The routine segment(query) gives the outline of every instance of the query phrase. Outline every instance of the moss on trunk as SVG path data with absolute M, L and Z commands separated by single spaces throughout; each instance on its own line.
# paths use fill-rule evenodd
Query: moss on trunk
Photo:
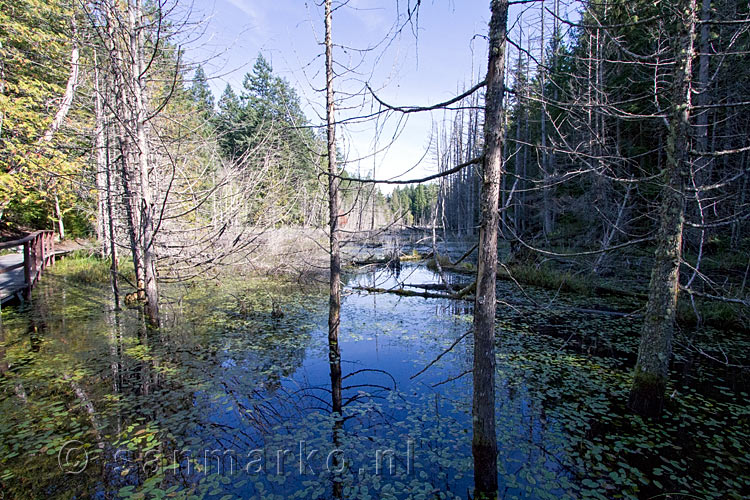
M 666 384 L 666 378 L 639 371 L 635 375 L 629 398 L 628 406 L 637 413 L 645 417 L 652 418 L 658 417 L 661 413 L 664 405 Z

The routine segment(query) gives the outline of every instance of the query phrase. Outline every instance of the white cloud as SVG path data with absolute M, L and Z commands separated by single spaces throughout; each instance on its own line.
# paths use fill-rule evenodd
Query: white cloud
M 262 9 L 257 8 L 257 3 L 252 0 L 227 0 L 230 4 L 240 10 L 248 16 L 249 24 L 251 24 L 254 31 L 262 37 L 267 37 L 267 26 L 266 17 Z
M 253 21 L 257 20 L 259 16 L 255 8 L 253 8 L 248 0 L 226 0 L 231 4 L 249 16 Z
M 384 7 L 381 2 L 374 0 L 352 0 L 347 5 L 348 8 L 342 11 L 362 24 L 368 32 L 371 32 L 389 28 L 391 23 L 387 23 L 387 15 L 396 13 L 390 11 L 393 9 Z

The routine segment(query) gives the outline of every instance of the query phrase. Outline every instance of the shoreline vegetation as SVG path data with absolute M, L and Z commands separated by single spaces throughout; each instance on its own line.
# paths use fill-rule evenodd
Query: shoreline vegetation
M 322 231 L 287 228 L 266 230 L 257 242 L 256 258 L 241 263 L 217 264 L 214 273 L 201 281 L 220 280 L 224 277 L 239 274 L 251 277 L 276 277 L 291 283 L 308 284 L 324 284 L 327 279 L 327 255 L 323 247 L 326 235 Z M 506 254 L 504 259 L 502 246 L 497 272 L 497 280 L 514 282 L 521 297 L 526 286 L 536 287 L 556 293 L 563 293 L 579 298 L 583 304 L 588 296 L 619 298 L 620 309 L 604 309 L 601 313 L 621 314 L 640 319 L 648 296 L 646 287 L 636 289 L 631 285 L 639 283 L 634 276 L 630 287 L 621 286 L 626 282 L 622 280 L 618 282 L 583 271 L 573 272 L 569 269 L 576 264 L 561 259 L 528 261 Z M 343 268 L 348 272 L 356 273 L 379 266 L 392 266 L 404 263 L 423 263 L 428 269 L 438 272 L 433 251 L 426 247 L 424 239 L 429 237 L 429 231 L 425 231 L 420 244 L 405 250 L 395 248 L 384 251 L 384 247 L 396 241 L 414 239 L 414 229 L 407 229 L 405 238 L 393 232 L 385 239 L 373 239 L 369 233 L 348 241 L 344 248 Z M 678 303 L 677 322 L 685 327 L 709 326 L 743 332 L 750 332 L 750 319 L 741 305 L 684 296 Z M 466 276 L 466 282 L 451 293 L 436 293 L 448 291 L 445 285 L 436 285 L 424 290 L 390 290 L 374 287 L 362 290 L 374 293 L 391 293 L 416 297 L 473 300 L 473 290 L 469 281 L 476 271 L 476 250 L 472 246 L 468 255 L 452 257 L 447 253 L 438 253 L 441 270 Z M 85 283 L 109 283 L 111 259 L 101 259 L 92 241 L 87 249 L 76 250 L 62 261 L 60 271 L 71 281 Z M 135 279 L 132 262 L 125 258 L 119 258 L 118 273 L 124 281 L 132 285 Z M 741 274 L 740 266 L 721 268 L 719 260 L 707 260 L 715 272 Z M 651 252 L 647 247 L 637 254 L 622 258 L 642 259 Z M 165 282 L 181 282 L 179 276 L 162 277 Z M 347 254 L 347 246 L 357 250 Z

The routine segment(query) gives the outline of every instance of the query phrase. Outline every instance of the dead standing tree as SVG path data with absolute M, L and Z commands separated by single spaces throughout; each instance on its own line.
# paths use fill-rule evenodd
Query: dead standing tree
M 489 49 L 487 78 L 460 96 L 445 102 L 425 107 L 397 107 L 388 105 L 374 96 L 380 105 L 390 110 L 406 114 L 443 108 L 461 100 L 486 85 L 484 132 L 484 149 L 482 157 L 463 162 L 455 167 L 421 179 L 401 180 L 351 179 L 352 182 L 398 184 L 416 183 L 448 176 L 482 160 L 482 186 L 480 202 L 480 236 L 474 316 L 474 346 L 472 419 L 473 423 L 472 453 L 474 460 L 475 498 L 497 498 L 497 445 L 495 425 L 495 333 L 497 246 L 498 235 L 500 186 L 502 175 L 505 125 L 503 100 L 504 96 L 508 0 L 492 0 L 490 4 L 491 14 L 489 29 Z M 332 129 L 330 118 L 333 110 L 332 100 L 328 102 L 329 118 L 329 149 Z M 331 211 L 332 231 L 337 212 Z M 341 178 L 333 171 L 329 171 L 329 178 Z M 334 304 L 334 287 L 332 282 L 331 304 Z M 333 97 L 329 86 L 328 95 Z M 332 254 L 332 273 L 334 260 Z
M 339 242 L 339 223 L 340 219 L 339 198 L 339 172 L 337 168 L 337 155 L 335 129 L 334 77 L 333 58 L 332 27 L 332 11 L 331 0 L 325 0 L 325 52 L 327 145 L 329 212 L 329 245 L 330 257 L 328 337 L 332 403 L 332 410 L 336 419 L 333 431 L 334 445 L 339 446 L 341 427 L 343 423 L 341 361 L 339 341 L 341 298 L 341 260 Z M 341 498 L 342 484 L 334 480 L 334 497 Z
M 150 108 L 147 96 L 149 76 L 153 70 L 166 34 L 162 29 L 165 14 L 162 3 L 152 4 L 145 13 L 141 0 L 129 0 L 124 5 L 108 0 L 90 4 L 89 18 L 106 49 L 108 73 L 105 77 L 110 79 L 113 88 L 111 110 L 118 125 L 119 160 L 128 232 L 136 275 L 138 293 L 145 301 L 145 311 L 150 324 L 159 325 L 156 253 L 155 241 L 157 226 L 151 171 L 153 167 L 149 139 L 149 123 L 164 107 L 164 102 L 155 110 Z
M 339 187 L 340 179 L 336 161 L 337 157 L 335 131 L 335 118 L 333 52 L 331 29 L 332 19 L 331 0 L 325 0 L 325 47 L 326 69 L 326 104 L 328 173 L 329 199 L 329 241 L 330 261 L 329 329 L 329 355 L 331 366 L 331 378 L 333 383 L 334 378 L 341 379 L 340 366 L 340 352 L 338 344 L 340 321 L 341 295 L 341 261 L 339 243 Z M 341 398 L 339 382 L 338 389 L 334 391 L 334 401 Z M 338 365 L 339 373 L 333 373 Z
M 503 164 L 504 134 L 505 130 L 503 97 L 504 93 L 508 4 L 508 0 L 492 0 L 491 5 L 491 18 L 489 28 L 489 55 L 485 104 L 484 155 L 482 177 L 480 231 L 476 294 L 474 310 L 474 342 L 472 422 L 473 426 L 472 452 L 474 460 L 475 488 L 475 498 L 497 498 L 497 444 L 495 424 L 495 333 L 497 250 L 499 215 L 498 208 Z
M 128 22 L 131 64 L 131 80 L 130 84 L 132 95 L 137 147 L 135 153 L 137 160 L 137 169 L 140 182 L 140 209 L 141 215 L 140 240 L 142 251 L 144 288 L 146 299 L 146 310 L 148 318 L 153 324 L 158 325 L 158 292 L 156 278 L 155 232 L 155 208 L 151 191 L 149 156 L 150 152 L 147 129 L 149 119 L 147 110 L 146 85 L 145 39 L 144 34 L 145 25 L 141 0 L 128 1 Z M 161 25 L 160 5 L 157 9 L 157 22 Z
M 692 74 L 696 20 L 696 0 L 686 0 L 675 6 L 676 13 L 681 22 L 678 43 L 674 44 L 675 64 L 672 85 L 672 102 L 668 120 L 669 133 L 666 150 L 667 159 L 664 171 L 664 187 L 661 194 L 660 221 L 655 261 L 652 272 L 648 301 L 637 362 L 628 405 L 635 411 L 646 416 L 657 416 L 662 410 L 670 360 L 672 352 L 672 342 L 679 287 L 679 272 L 682 255 L 686 181 L 688 176 L 688 138 L 691 112 Z

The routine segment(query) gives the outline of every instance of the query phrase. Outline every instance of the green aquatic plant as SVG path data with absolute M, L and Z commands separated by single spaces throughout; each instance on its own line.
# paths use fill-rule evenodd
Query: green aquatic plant
M 346 403 L 342 417 L 331 415 L 325 293 L 284 281 L 237 276 L 217 284 L 209 281 L 164 286 L 164 326 L 159 330 L 146 329 L 139 310 L 114 311 L 108 284 L 83 284 L 65 278 L 59 267 L 36 287 L 32 303 L 20 308 L 3 308 L 0 371 L 0 483 L 5 498 L 84 497 L 92 493 L 121 498 L 289 498 L 334 497 L 334 481 L 347 498 L 464 498 L 472 483 L 470 427 L 471 347 L 469 336 L 414 379 L 410 379 L 470 329 L 471 311 L 455 301 L 386 295 L 346 295 L 340 337 Z M 746 372 L 736 366 L 747 366 L 750 343 L 741 334 L 709 328 L 683 330 L 677 337 L 664 418 L 646 422 L 628 413 L 625 403 L 638 344 L 638 318 L 584 313 L 580 308 L 632 308 L 632 298 L 579 296 L 530 286 L 524 299 L 513 282 L 499 281 L 498 297 L 513 304 L 499 306 L 497 322 L 497 413 L 499 482 L 508 499 L 646 498 L 665 493 L 713 498 L 739 498 L 749 489 L 747 445 L 750 414 Z M 240 458 L 255 449 L 289 449 L 295 455 L 282 474 L 221 473 L 206 466 L 203 451 L 235 449 Z M 316 454 L 303 478 L 298 475 L 297 447 L 302 440 L 309 449 L 330 450 L 334 428 L 339 428 L 336 445 L 346 452 L 347 468 L 333 476 Z M 59 468 L 72 442 L 89 457 L 88 467 L 75 476 Z M 396 451 L 393 473 L 374 474 L 374 453 L 379 449 Z M 406 470 L 406 443 L 413 444 L 413 467 Z M 73 453 L 64 466 L 80 465 Z M 274 301 L 284 314 L 274 316 Z

